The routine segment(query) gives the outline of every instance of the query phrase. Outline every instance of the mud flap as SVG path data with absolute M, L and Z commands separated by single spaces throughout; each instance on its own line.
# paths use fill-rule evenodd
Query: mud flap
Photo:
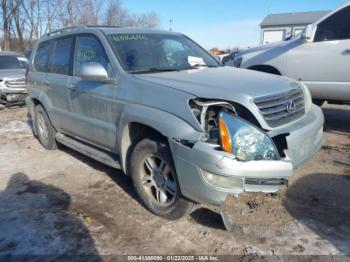
M 237 235 L 243 234 L 242 233 L 242 227 L 238 224 L 233 224 L 230 219 L 228 214 L 224 203 L 220 206 L 220 213 L 225 227 L 227 231 L 231 232 Z

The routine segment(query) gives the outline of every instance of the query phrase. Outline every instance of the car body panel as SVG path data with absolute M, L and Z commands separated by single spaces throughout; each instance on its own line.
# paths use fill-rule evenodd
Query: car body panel
M 345 101 L 350 101 L 350 76 L 349 72 L 350 64 L 350 39 L 331 40 L 321 41 L 306 40 L 302 34 L 290 40 L 279 42 L 242 51 L 236 54 L 233 61 L 227 65 L 233 65 L 235 61 L 241 61 L 241 68 L 255 69 L 260 66 L 269 66 L 279 71 L 281 75 L 290 77 L 303 82 L 309 87 L 313 98 L 318 99 Z M 314 30 L 313 37 L 314 39 L 319 24 L 341 11 L 345 8 L 349 8 L 350 4 L 346 4 L 340 8 L 328 14 L 310 27 Z
M 155 130 L 168 139 L 183 194 L 193 200 L 207 203 L 220 204 L 225 196 L 246 191 L 275 192 L 280 186 L 263 185 L 246 185 L 239 189 L 225 190 L 207 185 L 200 175 L 201 169 L 226 175 L 239 177 L 243 179 L 259 177 L 268 179 L 273 178 L 287 178 L 292 175 L 292 170 L 303 161 L 313 155 L 320 145 L 321 140 L 317 139 L 314 144 L 302 152 L 286 151 L 286 158 L 276 161 L 255 161 L 245 162 L 239 161 L 232 155 L 216 149 L 206 141 L 205 131 L 191 110 L 189 102 L 194 99 L 207 99 L 213 101 L 228 101 L 242 106 L 254 116 L 264 131 L 271 136 L 288 133 L 289 150 L 293 150 L 320 130 L 323 123 L 322 111 L 315 107 L 299 119 L 275 128 L 268 126 L 253 102 L 253 98 L 286 92 L 300 87 L 299 83 L 291 79 L 229 67 L 209 68 L 198 68 L 174 72 L 142 74 L 129 74 L 123 70 L 106 37 L 105 33 L 128 32 L 137 33 L 148 32 L 165 34 L 169 32 L 156 30 L 77 27 L 77 29 L 70 29 L 57 35 L 53 34 L 43 38 L 39 43 L 70 35 L 93 34 L 100 40 L 112 65 L 113 71 L 112 81 L 102 82 L 87 81 L 75 76 L 61 76 L 36 71 L 31 60 L 29 65 L 28 84 L 30 96 L 27 100 L 30 113 L 34 114 L 35 103 L 41 103 L 47 112 L 54 127 L 59 131 L 92 145 L 106 150 L 119 156 L 123 171 L 127 172 L 127 159 L 130 154 L 132 139 L 129 128 L 135 123 L 142 124 Z M 33 50 L 32 61 L 35 57 L 38 43 Z
M 23 103 L 25 97 L 27 93 L 26 85 L 24 80 L 25 74 L 26 69 L 0 69 L 0 102 L 8 105 L 13 104 L 19 103 Z M 4 52 L 0 52 L 0 56 L 12 56 L 22 61 L 27 61 L 27 59 L 19 54 L 12 52 L 8 52 L 2 51 Z
M 232 188 L 232 190 L 225 190 L 221 188 L 214 187 L 206 183 L 201 174 L 202 170 L 218 175 L 229 176 L 242 179 L 244 182 L 246 178 L 263 179 L 287 179 L 292 175 L 292 171 L 320 149 L 322 142 L 322 133 L 324 120 L 322 112 L 319 107 L 313 106 L 312 110 L 308 113 L 305 120 L 299 123 L 296 123 L 293 129 L 288 129 L 289 135 L 287 136 L 288 148 L 285 152 L 287 156 L 285 159 L 274 161 L 252 161 L 244 162 L 234 159 L 231 154 L 216 151 L 214 146 L 201 142 L 196 143 L 191 149 L 170 139 L 170 143 L 180 184 L 181 193 L 186 196 L 197 201 L 215 205 L 221 205 L 228 195 L 237 195 L 245 191 L 250 192 L 262 191 L 265 192 L 275 192 L 281 187 L 277 185 L 251 185 L 243 182 L 243 186 L 238 188 Z M 196 185 L 197 190 L 193 190 L 194 185 Z

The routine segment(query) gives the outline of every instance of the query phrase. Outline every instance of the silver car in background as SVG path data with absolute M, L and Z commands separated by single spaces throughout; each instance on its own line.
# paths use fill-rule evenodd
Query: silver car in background
M 23 104 L 26 96 L 28 92 L 27 91 L 25 81 L 25 74 L 28 61 L 25 57 L 17 53 L 13 52 L 0 52 L 0 104 L 4 105 L 8 105 Z
M 326 100 L 330 103 L 342 104 L 343 103 L 350 103 L 350 3 L 332 12 L 313 24 L 306 27 L 304 33 L 289 40 L 249 49 L 242 51 L 235 55 L 233 60 L 226 63 L 228 65 L 290 77 L 302 82 L 306 84 L 310 90 L 315 103 L 320 105 Z

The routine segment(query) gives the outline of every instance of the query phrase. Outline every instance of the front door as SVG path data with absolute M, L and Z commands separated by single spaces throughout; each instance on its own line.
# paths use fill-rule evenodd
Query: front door
M 80 71 L 83 64 L 90 63 L 100 63 L 106 70 L 110 78 L 114 78 L 114 73 L 111 66 L 109 58 L 107 56 L 103 46 L 97 37 L 91 34 L 77 35 L 77 37 L 74 60 L 74 76 L 69 86 L 69 95 L 72 105 L 72 109 L 74 113 L 74 122 L 72 134 L 83 140 L 112 151 L 116 147 L 117 127 L 117 122 L 120 110 L 117 100 L 117 85 L 90 81 L 82 80 L 80 76 Z

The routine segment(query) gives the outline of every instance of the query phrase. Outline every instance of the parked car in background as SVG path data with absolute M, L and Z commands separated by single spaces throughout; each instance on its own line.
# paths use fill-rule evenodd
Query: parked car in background
M 15 52 L 10 52 L 4 51 L 0 53 L 0 104 L 5 105 L 23 104 L 26 96 L 27 92 L 25 81 L 25 74 L 28 61 L 25 57 Z
M 274 192 L 287 183 L 287 179 L 292 175 L 293 170 L 316 152 L 321 146 L 324 119 L 320 108 L 312 104 L 311 97 L 306 86 L 299 82 L 286 78 L 223 66 L 209 53 L 187 37 L 178 33 L 149 29 L 134 29 L 106 27 L 83 26 L 59 30 L 44 36 L 33 49 L 27 79 L 30 94 L 26 100 L 38 139 L 44 147 L 51 150 L 56 148 L 56 142 L 61 143 L 106 164 L 123 170 L 126 174 L 131 176 L 135 190 L 145 206 L 157 215 L 170 219 L 179 218 L 189 211 L 195 202 L 221 205 L 228 195 L 237 195 L 243 192 Z
M 310 90 L 315 103 L 321 105 L 326 100 L 330 103 L 350 103 L 350 3 L 327 15 L 314 24 L 307 26 L 303 34 L 289 40 L 244 50 L 235 55 L 233 59 L 225 64 L 228 65 L 255 70 L 278 75 L 287 76 L 303 82 L 308 86 Z

